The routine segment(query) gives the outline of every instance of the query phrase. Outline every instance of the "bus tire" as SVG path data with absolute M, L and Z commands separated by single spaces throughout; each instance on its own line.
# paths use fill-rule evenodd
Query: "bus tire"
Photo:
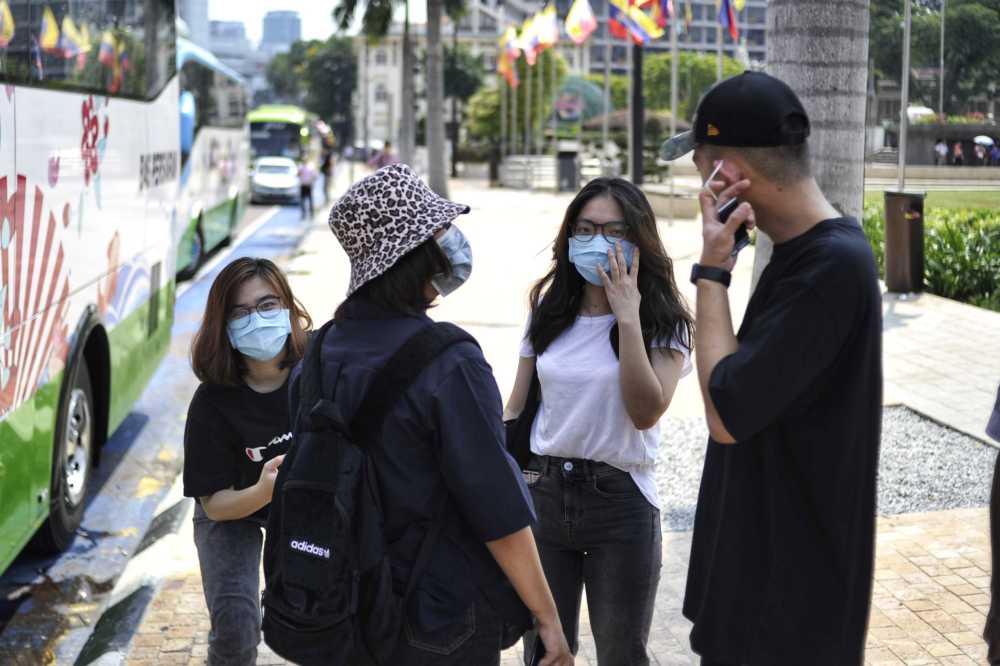
M 72 541 L 82 519 L 87 490 L 91 477 L 95 446 L 97 437 L 95 406 L 90 374 L 86 362 L 80 362 L 71 383 L 67 386 L 60 401 L 53 451 L 53 461 L 49 492 L 49 516 L 34 536 L 30 546 L 33 551 L 49 554 L 64 552 Z
M 194 239 L 193 240 L 194 248 L 190 264 L 176 275 L 179 281 L 192 279 L 204 261 L 206 253 L 205 248 L 204 235 L 202 229 L 202 218 L 200 214 L 195 227 Z

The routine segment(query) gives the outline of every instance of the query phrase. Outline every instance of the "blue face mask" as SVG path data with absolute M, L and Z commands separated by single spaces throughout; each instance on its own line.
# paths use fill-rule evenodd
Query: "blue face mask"
M 436 241 L 447 257 L 451 267 L 451 275 L 440 274 L 432 277 L 431 283 L 441 296 L 446 296 L 453 292 L 466 282 L 471 274 L 473 261 L 471 247 L 467 239 L 457 227 L 453 225 Z
M 583 242 L 571 237 L 569 241 L 569 259 L 576 267 L 578 271 L 585 280 L 597 286 L 603 286 L 597 268 L 601 266 L 606 274 L 610 274 L 610 262 L 608 258 L 608 251 L 615 251 L 615 245 L 608 241 L 601 234 L 596 234 L 590 241 Z M 627 265 L 630 269 L 635 248 L 634 244 L 625 240 L 619 241 L 626 259 Z
M 276 357 L 283 349 L 291 330 L 289 309 L 282 309 L 269 318 L 263 317 L 258 311 L 229 323 L 226 328 L 230 342 L 235 349 L 244 355 L 259 361 L 267 361 Z

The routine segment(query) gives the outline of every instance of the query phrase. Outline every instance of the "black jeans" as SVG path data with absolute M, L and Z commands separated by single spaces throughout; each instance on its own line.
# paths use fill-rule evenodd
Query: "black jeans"
M 261 623 L 259 574 L 263 533 L 261 525 L 254 520 L 213 521 L 206 516 L 201 506 L 196 504 L 194 518 L 194 538 L 199 560 L 203 589 L 211 621 L 207 662 L 209 666 L 251 666 L 256 663 Z
M 499 666 L 501 650 L 513 641 L 506 633 L 506 628 L 502 619 L 484 599 L 480 598 L 465 611 L 459 621 L 431 631 L 423 631 L 413 626 L 407 617 L 397 646 L 387 663 L 409 666 Z M 365 655 L 358 655 L 350 661 L 350 666 L 375 666 L 373 661 Z
M 659 511 L 646 500 L 629 474 L 603 463 L 584 460 L 532 456 L 526 475 L 539 521 L 533 529 L 547 580 L 554 596 L 567 640 L 574 655 L 578 648 L 579 618 L 582 590 L 586 587 L 590 619 L 600 666 L 642 666 L 649 663 L 646 648 L 650 630 L 662 559 L 662 541 Z M 525 662 L 529 663 L 535 635 L 530 631 L 525 640 Z

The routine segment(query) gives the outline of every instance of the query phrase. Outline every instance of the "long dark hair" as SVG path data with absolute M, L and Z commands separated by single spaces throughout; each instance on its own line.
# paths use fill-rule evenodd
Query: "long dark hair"
M 280 367 L 290 367 L 300 360 L 305 352 L 307 336 L 312 327 L 312 321 L 305 309 L 294 296 L 284 274 L 274 263 L 267 259 L 245 257 L 237 259 L 226 266 L 215 279 L 210 289 L 202 323 L 194 337 L 191 350 L 191 365 L 199 380 L 207 383 L 225 385 L 239 385 L 246 370 L 242 355 L 230 343 L 227 332 L 227 321 L 239 288 L 247 281 L 255 277 L 261 278 L 273 288 L 283 307 L 289 310 L 291 330 L 285 345 L 286 353 Z
M 601 177 L 593 180 L 584 186 L 567 208 L 564 220 L 553 246 L 553 265 L 548 274 L 536 283 L 530 293 L 531 321 L 528 335 L 536 354 L 541 355 L 553 341 L 572 325 L 579 314 L 583 298 L 585 281 L 570 261 L 568 248 L 573 226 L 583 208 L 595 197 L 611 197 L 622 209 L 630 240 L 638 247 L 640 254 L 638 286 L 641 295 L 640 321 L 647 354 L 655 340 L 669 341 L 676 334 L 684 346 L 690 349 L 693 341 L 694 321 L 675 283 L 672 261 L 665 251 L 657 231 L 654 214 L 647 199 L 635 185 L 625 179 Z M 619 335 L 617 323 L 610 333 L 610 342 L 617 356 Z

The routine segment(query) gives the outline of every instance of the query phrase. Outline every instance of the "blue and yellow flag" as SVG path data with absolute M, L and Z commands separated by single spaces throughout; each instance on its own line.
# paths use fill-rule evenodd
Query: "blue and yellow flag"
M 52 11 L 49 7 L 45 7 L 43 12 L 41 26 L 40 26 L 38 42 L 41 49 L 50 52 L 54 52 L 58 50 L 59 44 L 59 28 L 55 17 Z
M 2 0 L 0 3 L 0 48 L 6 48 L 12 40 L 15 33 L 15 23 L 7 0 Z

